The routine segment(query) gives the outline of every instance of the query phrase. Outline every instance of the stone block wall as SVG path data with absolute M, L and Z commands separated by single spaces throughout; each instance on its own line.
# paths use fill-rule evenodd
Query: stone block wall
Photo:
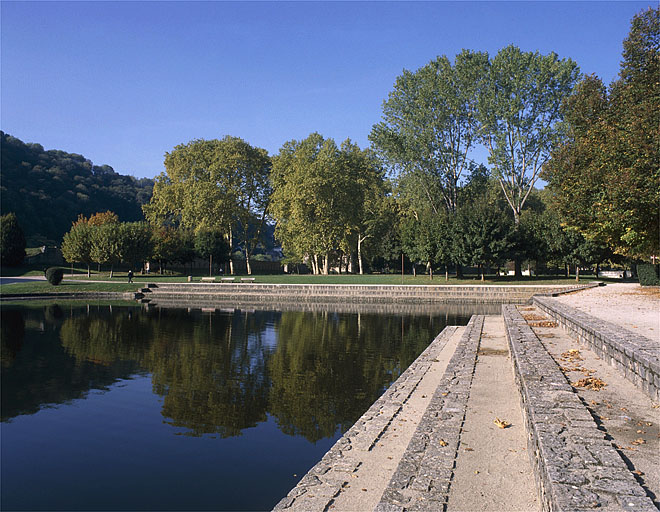
M 580 342 L 586 345 L 619 371 L 653 400 L 660 400 L 660 342 L 632 332 L 622 327 L 585 313 L 551 298 L 535 296 L 532 302 L 539 308 L 554 319 L 575 338 Z

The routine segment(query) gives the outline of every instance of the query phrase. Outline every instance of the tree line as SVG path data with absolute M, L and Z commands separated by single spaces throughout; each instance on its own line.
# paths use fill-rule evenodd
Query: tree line
M 225 241 L 224 255 L 239 250 L 251 274 L 251 259 L 263 244 L 263 233 L 272 223 L 288 263 L 305 262 L 314 273 L 384 271 L 397 267 L 402 254 L 429 270 L 453 268 L 459 276 L 462 266 L 477 266 L 483 272 L 513 259 L 517 276 L 525 260 L 538 266 L 597 264 L 605 260 L 644 259 L 659 255 L 658 206 L 660 202 L 660 166 L 658 161 L 660 101 L 658 71 L 659 8 L 643 11 L 634 18 L 624 48 L 620 76 L 607 90 L 596 76 L 582 76 L 576 63 L 552 53 L 525 52 L 511 45 L 494 54 L 464 50 L 453 59 L 441 55 L 416 71 L 403 70 L 383 106 L 383 116 L 368 135 L 372 146 L 362 149 L 348 138 L 340 144 L 315 132 L 302 140 L 288 140 L 274 157 L 238 137 L 227 136 L 220 140 L 193 140 L 165 154 L 165 171 L 156 177 L 150 202 L 143 205 L 144 216 L 156 234 L 155 254 L 164 261 L 179 261 L 198 235 Z M 487 150 L 489 168 L 471 159 L 478 147 Z M 535 187 L 541 176 L 548 184 L 543 191 Z

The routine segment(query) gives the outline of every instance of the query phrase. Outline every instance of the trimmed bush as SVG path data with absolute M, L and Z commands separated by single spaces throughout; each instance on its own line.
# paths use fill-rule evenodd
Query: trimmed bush
M 660 265 L 656 264 L 637 264 L 637 271 L 639 282 L 642 286 L 660 286 Z
M 45 276 L 48 281 L 51 285 L 55 285 L 55 286 L 60 284 L 63 278 L 64 273 L 62 269 L 57 267 L 49 267 L 45 272 Z

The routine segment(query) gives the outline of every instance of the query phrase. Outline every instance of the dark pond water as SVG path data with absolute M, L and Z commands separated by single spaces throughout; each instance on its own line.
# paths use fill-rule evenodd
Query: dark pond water
M 1 316 L 2 407 L 1 412 L 1 508 L 9 510 L 269 510 L 330 447 L 353 424 L 447 324 L 466 324 L 470 314 L 450 314 L 441 310 L 420 315 L 278 311 L 211 311 L 176 309 L 146 309 L 136 306 L 49 305 L 34 307 L 2 306 Z

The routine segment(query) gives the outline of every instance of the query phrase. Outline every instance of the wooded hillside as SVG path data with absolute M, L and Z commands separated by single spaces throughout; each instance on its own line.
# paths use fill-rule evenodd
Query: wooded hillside
M 108 165 L 95 165 L 83 156 L 58 150 L 46 150 L 39 144 L 27 143 L 0 131 L 1 143 L 0 188 L 0 206 L 2 214 L 14 212 L 28 240 L 28 246 L 49 243 L 59 244 L 63 235 L 80 214 L 88 216 L 96 212 L 110 210 L 115 212 L 121 221 L 135 221 L 143 219 L 142 205 L 150 200 L 154 181 L 147 178 L 139 179 L 118 174 Z

